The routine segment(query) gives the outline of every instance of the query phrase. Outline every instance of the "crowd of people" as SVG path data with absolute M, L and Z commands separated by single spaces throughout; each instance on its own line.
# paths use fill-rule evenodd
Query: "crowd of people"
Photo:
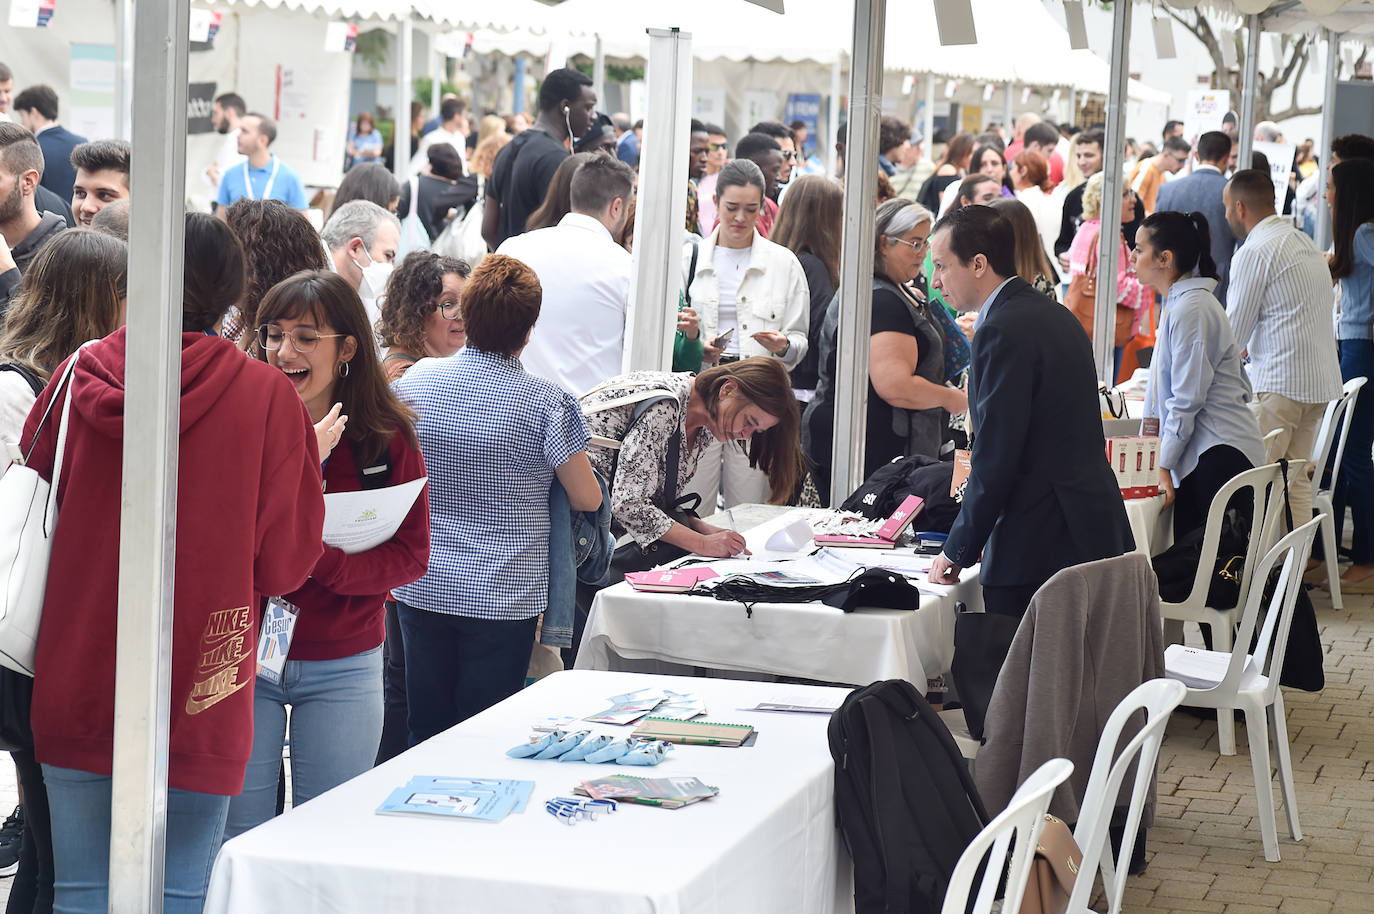
M 599 111 L 590 78 L 569 68 L 546 76 L 532 123 L 486 114 L 474 125 L 464 100 L 446 97 L 432 122 L 412 112 L 413 170 L 397 182 L 373 118 L 360 115 L 347 143 L 348 168 L 319 231 L 306 219 L 300 179 L 271 152 L 277 127 L 231 92 L 214 100 L 225 148 L 205 172 L 219 187 L 215 214 L 186 215 L 176 612 L 173 635 L 166 909 L 198 912 L 219 843 L 281 812 L 282 749 L 289 736 L 294 804 L 302 803 L 515 693 L 540 647 L 575 651 L 591 594 L 623 572 L 613 538 L 626 535 L 644 562 L 686 552 L 725 558 L 744 551 L 744 537 L 701 519 L 738 503 L 831 504 L 830 453 L 845 421 L 835 402 L 842 179 L 815 172 L 804 125 L 764 120 L 733 141 L 719 125 L 691 121 L 689 149 L 672 371 L 625 373 L 640 125 Z M 1374 362 L 1374 139 L 1341 136 L 1328 155 L 1335 244 L 1328 256 L 1278 211 L 1268 170 L 1235 169 L 1226 131 L 1183 141 L 1169 128 L 1157 154 L 1139 159 L 1122 193 L 1118 260 L 1104 277 L 1097 262 L 1104 194 L 1102 129 L 1058 127 L 1030 114 L 1005 131 L 922 137 L 897 117 L 881 119 L 871 294 L 865 474 L 912 454 L 942 460 L 971 445 L 973 468 L 961 513 L 931 576 L 944 581 L 981 557 L 988 610 L 1019 616 L 1036 588 L 1060 567 L 1124 552 L 1132 541 L 1102 448 L 1091 340 L 1094 284 L 1115 282 L 1117 359 L 1144 336 L 1154 350 L 1146 413 L 1160 421 L 1162 482 L 1180 534 L 1199 525 L 1220 485 L 1263 458 L 1260 436 L 1278 429 L 1281 453 L 1306 458 L 1324 405 Z M 23 802 L 0 835 L 0 864 L 20 861 L 10 911 L 102 911 L 106 907 L 117 562 L 127 279 L 128 144 L 58 133 L 56 96 L 40 85 L 13 96 L 20 123 L 0 123 L 0 434 L 46 475 L 60 455 L 48 408 L 65 396 L 73 406 L 31 706 L 33 742 L 13 751 Z M 397 486 L 428 480 L 390 540 L 358 554 L 323 542 L 324 494 Z M 1374 399 L 1357 406 L 1337 498 L 1355 517 L 1351 589 L 1374 587 Z M 257 621 L 270 600 L 297 618 L 282 676 L 256 675 Z M 1311 484 L 1295 480 L 1295 514 L 1310 513 Z M 1334 281 L 1341 283 L 1339 323 L 1331 325 Z M 50 383 L 75 359 L 69 387 Z

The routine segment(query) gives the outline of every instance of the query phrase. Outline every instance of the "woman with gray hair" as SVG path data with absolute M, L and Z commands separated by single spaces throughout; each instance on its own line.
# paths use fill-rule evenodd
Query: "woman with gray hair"
M 928 209 L 913 201 L 899 198 L 884 203 L 876 211 L 875 244 L 864 477 L 895 458 L 916 454 L 938 457 L 943 442 L 949 414 L 967 411 L 967 393 L 946 383 L 945 336 L 924 293 L 911 284 L 921 273 L 934 218 Z M 823 503 L 830 503 L 830 469 L 834 432 L 834 389 L 839 293 L 829 304 L 820 335 L 820 376 L 815 396 L 806 409 L 802 425 L 804 451 L 813 466 L 813 476 Z
M 787 248 L 763 238 L 755 229 L 765 201 L 765 178 L 759 166 L 749 159 L 736 159 L 719 171 L 715 191 L 719 224 L 701 243 L 684 246 L 683 271 L 688 280 L 688 300 L 698 317 L 704 366 L 727 364 L 758 356 L 777 360 L 790 372 L 807 352 L 810 301 L 806 275 L 795 255 Z M 744 444 L 714 442 L 706 451 L 688 491 L 701 495 L 707 512 L 711 513 L 723 488 L 725 506 L 766 501 L 772 491 L 766 474 L 753 465 Z

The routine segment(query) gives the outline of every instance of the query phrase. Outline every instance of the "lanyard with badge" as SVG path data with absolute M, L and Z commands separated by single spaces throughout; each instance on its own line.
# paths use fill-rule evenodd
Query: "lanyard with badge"
M 258 650 L 258 676 L 271 684 L 280 684 L 299 612 L 299 608 L 280 597 L 270 597 L 262 620 Z
M 272 191 L 279 168 L 280 160 L 274 157 L 272 170 L 262 194 L 261 199 L 269 199 Z M 253 200 L 260 199 L 254 195 L 248 163 L 246 159 L 242 166 L 245 183 L 245 192 L 248 199 Z

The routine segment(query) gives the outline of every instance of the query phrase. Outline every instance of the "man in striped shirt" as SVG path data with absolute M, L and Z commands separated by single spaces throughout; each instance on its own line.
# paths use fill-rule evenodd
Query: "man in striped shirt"
M 1249 169 L 1236 172 L 1223 191 L 1227 222 L 1236 238 L 1244 242 L 1232 258 L 1226 310 L 1236 338 L 1249 352 L 1248 375 L 1257 395 L 1261 434 L 1280 429 L 1275 457 L 1309 460 L 1314 438 L 1327 403 L 1341 394 L 1342 382 L 1332 324 L 1334 297 L 1327 260 L 1307 235 L 1275 213 L 1275 189 L 1267 171 Z M 1311 518 L 1311 482 L 1303 472 L 1293 479 L 1289 493 L 1296 524 Z

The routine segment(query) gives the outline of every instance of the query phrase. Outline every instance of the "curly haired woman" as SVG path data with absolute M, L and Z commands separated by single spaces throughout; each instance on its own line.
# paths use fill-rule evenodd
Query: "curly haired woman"
M 253 200 L 244 198 L 224 210 L 224 219 L 242 244 L 247 276 L 242 300 L 225 316 L 222 334 L 246 351 L 250 350 L 256 337 L 258 305 L 274 285 L 302 270 L 328 269 L 330 265 L 318 233 L 302 213 L 277 200 Z
M 465 327 L 460 308 L 462 292 L 471 268 L 465 261 L 428 252 L 420 251 L 410 253 L 391 275 L 376 329 L 387 351 L 382 363 L 388 382 L 397 380 L 419 359 L 427 357 L 443 358 L 453 355 L 463 347 L 466 340 Z

